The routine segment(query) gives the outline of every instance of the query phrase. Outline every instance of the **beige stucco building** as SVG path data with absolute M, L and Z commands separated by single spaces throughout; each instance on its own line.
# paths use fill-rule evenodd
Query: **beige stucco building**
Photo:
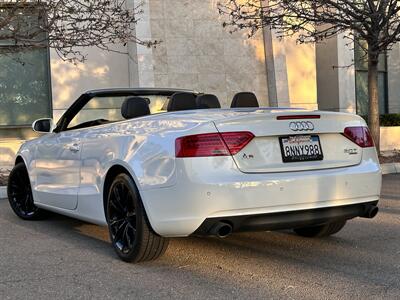
M 251 91 L 256 94 L 262 106 L 284 106 L 316 108 L 357 113 L 357 94 L 362 96 L 364 86 L 362 68 L 353 65 L 355 53 L 340 36 L 318 45 L 297 45 L 294 39 L 279 41 L 270 30 L 261 31 L 255 36 L 249 39 L 246 32 L 229 33 L 221 24 L 223 20 L 218 13 L 216 0 L 147 0 L 144 5 L 144 12 L 136 28 L 137 37 L 144 40 L 154 39 L 162 42 L 155 48 L 148 48 L 134 44 L 130 44 L 117 48 L 129 54 L 106 53 L 96 49 L 87 49 L 87 62 L 76 65 L 62 61 L 52 49 L 36 59 L 35 64 L 43 64 L 45 70 L 42 74 L 41 89 L 41 96 L 44 100 L 35 104 L 28 110 L 20 106 L 19 99 L 26 99 L 20 95 L 29 92 L 29 86 L 16 96 L 10 92 L 9 99 L 16 99 L 10 102 L 0 99 L 0 169 L 13 164 L 14 154 L 22 141 L 36 136 L 29 127 L 31 119 L 37 116 L 58 118 L 82 92 L 91 89 L 110 87 L 167 87 L 192 89 L 217 95 L 223 106 L 229 106 L 234 94 L 241 91 Z M 400 47 L 396 46 L 389 54 L 382 69 L 382 98 L 384 112 L 400 112 L 400 56 Z M 14 71 L 16 82 L 33 80 L 28 76 L 40 76 Z M 34 108 L 46 107 L 43 112 L 38 113 Z M 130 0 L 132 6 L 142 1 Z M 1 97 L 8 99 L 8 94 L 1 93 Z M 24 70 L 31 68 L 27 63 Z

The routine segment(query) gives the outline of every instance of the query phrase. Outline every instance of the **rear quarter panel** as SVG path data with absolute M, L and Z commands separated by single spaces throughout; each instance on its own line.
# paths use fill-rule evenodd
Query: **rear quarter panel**
M 184 121 L 166 117 L 159 121 L 155 115 L 129 121 L 82 130 L 81 184 L 78 199 L 78 210 L 80 215 L 87 216 L 98 223 L 105 224 L 105 219 L 103 207 L 103 193 L 105 177 L 112 166 L 119 165 L 127 169 L 133 178 L 139 190 L 160 189 L 160 199 L 162 195 L 162 188 L 173 186 L 177 181 L 175 159 L 175 140 L 177 136 L 207 132 L 215 132 L 216 128 L 212 122 Z

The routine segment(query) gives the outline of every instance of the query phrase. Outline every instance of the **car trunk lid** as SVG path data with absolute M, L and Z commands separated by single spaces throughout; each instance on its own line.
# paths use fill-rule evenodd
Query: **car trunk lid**
M 250 131 L 256 136 L 249 144 L 233 157 L 238 167 L 242 172 L 251 173 L 284 172 L 346 167 L 359 164 L 362 158 L 362 148 L 347 138 L 343 134 L 345 128 L 353 126 L 365 126 L 365 122 L 360 117 L 350 114 L 314 111 L 260 110 L 251 113 L 213 121 L 220 132 Z M 313 156 L 310 150 L 303 150 L 307 145 L 316 150 Z

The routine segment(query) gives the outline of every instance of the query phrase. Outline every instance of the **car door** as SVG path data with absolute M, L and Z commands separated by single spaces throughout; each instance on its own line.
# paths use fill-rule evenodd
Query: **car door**
M 63 209 L 74 210 L 77 206 L 78 192 L 80 184 L 81 152 L 81 137 L 80 139 L 81 130 L 64 131 L 57 133 L 51 133 L 41 138 L 41 140 L 38 144 L 35 153 L 35 182 L 34 186 L 35 202 Z

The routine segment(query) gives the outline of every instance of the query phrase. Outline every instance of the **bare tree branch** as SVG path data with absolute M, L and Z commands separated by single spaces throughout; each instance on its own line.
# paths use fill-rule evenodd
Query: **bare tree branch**
M 244 29 L 248 30 L 250 36 L 255 34 L 260 28 L 267 27 L 275 30 L 278 37 L 295 36 L 299 43 L 318 42 L 336 35 L 340 34 L 356 43 L 365 51 L 368 61 L 369 113 L 369 121 L 372 133 L 377 149 L 379 149 L 379 125 L 378 70 L 379 55 L 385 54 L 395 43 L 400 42 L 400 1 L 394 0 L 275 0 L 271 1 L 265 0 L 222 0 L 218 5 L 220 14 L 226 17 L 226 21 L 222 24 L 232 31 Z M 366 46 L 359 42 L 361 40 L 366 41 Z
M 85 60 L 83 48 L 93 46 L 106 51 L 122 52 L 113 45 L 131 42 L 151 47 L 157 45 L 160 41 L 142 40 L 135 36 L 135 27 L 142 12 L 142 4 L 129 9 L 126 0 L 6 0 L 0 2 L 0 47 L 2 52 L 16 50 L 20 47 L 34 48 L 48 46 L 55 49 L 63 60 L 75 62 Z

